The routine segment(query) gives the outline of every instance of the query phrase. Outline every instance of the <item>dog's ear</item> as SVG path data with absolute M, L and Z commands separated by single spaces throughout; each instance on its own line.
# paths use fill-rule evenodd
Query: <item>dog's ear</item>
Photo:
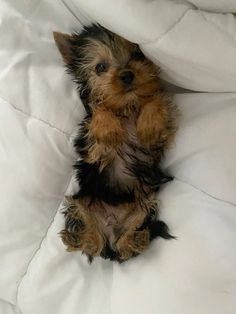
M 56 32 L 53 32 L 53 36 L 56 44 L 62 56 L 63 60 L 66 64 L 70 63 L 70 62 L 72 58 L 71 43 L 71 38 L 73 37 L 68 34 Z

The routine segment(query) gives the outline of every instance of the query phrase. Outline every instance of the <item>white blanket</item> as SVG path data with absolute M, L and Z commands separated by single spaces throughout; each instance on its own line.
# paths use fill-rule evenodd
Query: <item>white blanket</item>
M 236 127 L 236 18 L 229 12 L 236 12 L 235 0 L 193 0 L 189 1 L 165 0 L 98 0 L 24 1 L 0 0 L 0 162 L 1 194 L 0 217 L 0 314 L 198 314 L 236 314 L 236 308 Z M 71 193 L 76 187 L 72 174 L 72 166 L 76 157 L 71 144 L 79 122 L 83 115 L 83 109 L 70 78 L 65 74 L 62 62 L 52 38 L 52 30 L 67 32 L 81 29 L 82 25 L 96 21 L 125 37 L 140 44 L 145 53 L 162 67 L 162 78 L 175 85 L 193 91 L 174 95 L 182 114 L 179 131 L 174 145 L 166 158 L 165 166 L 176 179 L 164 187 L 159 196 L 162 219 L 166 221 L 177 240 L 168 241 L 157 239 L 144 254 L 121 265 L 97 258 L 90 266 L 80 253 L 67 253 L 58 236 L 64 222 L 60 207 L 65 193 Z

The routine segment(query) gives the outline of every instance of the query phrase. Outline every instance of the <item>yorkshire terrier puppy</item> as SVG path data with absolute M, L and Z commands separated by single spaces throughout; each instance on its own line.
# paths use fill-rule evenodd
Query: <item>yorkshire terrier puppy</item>
M 137 45 L 128 41 L 98 25 L 94 25 L 84 28 L 80 34 L 75 33 L 71 35 L 54 32 L 54 39 L 69 72 L 78 86 L 79 93 L 85 108 L 86 114 L 79 128 L 78 134 L 74 142 L 75 149 L 81 158 L 75 165 L 76 175 L 79 185 L 78 193 L 70 197 L 66 197 L 65 206 L 65 229 L 61 231 L 61 238 L 69 251 L 79 250 L 86 254 L 91 261 L 94 256 L 100 256 L 121 262 L 125 261 L 143 251 L 155 237 L 171 238 L 166 224 L 158 220 L 156 194 L 160 186 L 173 178 L 164 174 L 160 168 L 160 163 L 164 153 L 172 141 L 176 130 L 176 108 L 169 100 L 160 87 L 159 70 L 151 61 L 146 58 Z

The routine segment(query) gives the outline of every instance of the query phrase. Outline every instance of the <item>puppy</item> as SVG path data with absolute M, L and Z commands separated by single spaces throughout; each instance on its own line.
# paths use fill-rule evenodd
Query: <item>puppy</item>
M 157 215 L 158 209 L 156 198 L 156 194 L 160 186 L 172 179 L 159 168 L 164 153 L 173 140 L 176 129 L 177 109 L 161 89 L 159 78 L 159 68 L 146 58 L 137 45 L 128 41 L 98 25 L 93 25 L 85 28 L 80 34 L 75 33 L 71 35 L 54 32 L 54 39 L 66 65 L 67 71 L 73 78 L 78 87 L 79 93 L 86 111 L 86 115 L 79 127 L 78 134 L 74 142 L 74 146 L 81 159 L 75 163 L 76 178 L 79 184 L 79 190 L 75 195 L 65 198 L 65 228 L 61 232 L 61 237 L 68 251 L 80 250 L 88 256 L 91 262 L 94 256 L 99 256 L 122 262 L 141 253 L 155 237 L 171 238 L 166 224 L 158 219 Z

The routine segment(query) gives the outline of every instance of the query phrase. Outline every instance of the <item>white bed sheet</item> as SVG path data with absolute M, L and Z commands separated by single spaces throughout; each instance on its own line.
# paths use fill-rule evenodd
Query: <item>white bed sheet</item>
M 101 0 L 95 7 L 93 0 L 81 1 L 29 1 L 0 0 L 0 167 L 1 189 L 0 224 L 0 314 L 140 314 L 144 312 L 148 314 L 236 314 L 236 167 L 235 163 L 236 147 L 236 71 L 234 55 L 236 51 L 234 38 L 235 20 L 232 14 L 224 15 L 198 11 L 186 1 L 137 1 L 138 5 L 131 10 L 134 1 L 109 2 L 104 12 L 105 0 Z M 175 180 L 164 187 L 159 196 L 160 200 L 161 216 L 169 225 L 177 240 L 167 241 L 159 239 L 141 256 L 122 265 L 116 264 L 97 258 L 91 266 L 80 253 L 67 253 L 57 235 L 64 223 L 60 208 L 65 193 L 69 193 L 77 187 L 72 176 L 72 165 L 76 157 L 71 143 L 79 122 L 83 115 L 83 108 L 76 94 L 74 85 L 64 71 L 62 62 L 52 39 L 52 30 L 69 31 L 82 29 L 81 23 L 96 20 L 132 40 L 140 42 L 143 50 L 163 66 L 163 78 L 181 87 L 204 91 L 206 93 L 185 93 L 176 95 L 175 99 L 181 111 L 180 127 L 176 140 L 165 161 L 165 167 L 175 176 Z M 144 22 L 148 17 L 153 27 L 149 33 Z M 123 12 L 123 23 L 119 20 L 114 12 Z M 202 35 L 198 37 L 194 30 L 197 22 Z M 185 10 L 189 10 L 184 19 L 177 23 L 178 19 Z M 139 12 L 126 24 L 130 13 Z M 209 19 L 221 27 L 213 27 Z M 214 49 L 217 44 L 221 43 L 219 50 Z M 195 45 L 196 37 L 200 41 Z M 162 39 L 158 40 L 161 31 Z M 196 48 L 196 53 L 190 54 Z

